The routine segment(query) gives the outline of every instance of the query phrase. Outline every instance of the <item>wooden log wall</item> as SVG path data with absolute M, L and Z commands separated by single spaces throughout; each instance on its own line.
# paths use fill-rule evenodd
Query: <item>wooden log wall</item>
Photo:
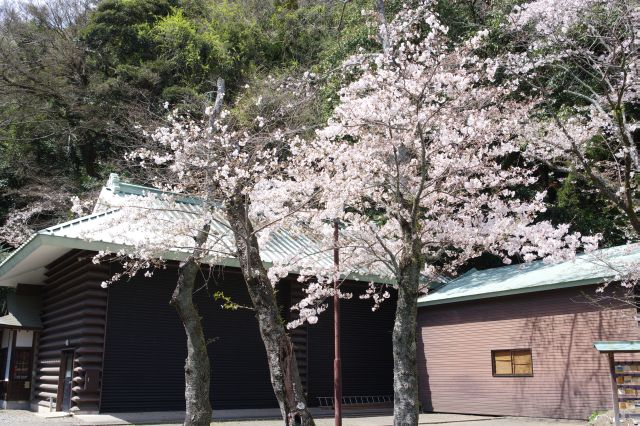
M 85 413 L 98 412 L 100 403 L 100 385 L 104 346 L 108 292 L 100 284 L 109 277 L 109 266 L 92 264 L 92 252 L 72 250 L 47 266 L 47 270 L 42 302 L 43 309 L 42 313 L 43 331 L 39 337 L 34 398 L 39 405 L 49 409 L 50 397 L 56 402 L 61 396 L 58 392 L 58 386 L 61 374 L 61 360 L 63 351 L 74 350 L 71 410 Z

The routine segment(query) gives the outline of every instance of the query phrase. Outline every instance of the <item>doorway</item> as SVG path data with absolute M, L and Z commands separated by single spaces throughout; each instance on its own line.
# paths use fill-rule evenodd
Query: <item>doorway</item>
M 71 407 L 71 396 L 73 373 L 74 350 L 70 350 L 68 351 L 62 351 L 61 357 L 59 381 L 58 387 L 57 398 L 56 411 L 69 411 Z
M 12 363 L 12 370 L 9 382 L 11 391 L 8 397 L 10 400 L 21 401 L 28 401 L 30 396 L 30 392 L 32 361 L 32 352 L 31 348 L 15 348 L 14 351 Z

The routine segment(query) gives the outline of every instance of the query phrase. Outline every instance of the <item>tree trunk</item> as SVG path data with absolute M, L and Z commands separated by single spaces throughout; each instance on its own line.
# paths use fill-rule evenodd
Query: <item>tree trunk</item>
M 399 264 L 398 295 L 397 307 L 392 336 L 394 365 L 394 426 L 410 426 L 418 424 L 419 412 L 416 329 L 417 325 L 417 304 L 420 272 L 422 263 L 419 244 L 405 243 L 405 253 L 400 260 Z
M 94 144 L 92 140 L 96 136 L 90 135 L 86 135 L 91 139 L 79 145 L 81 157 L 84 167 L 85 171 L 89 177 L 98 177 L 96 165 L 97 156 L 96 151 Z
M 259 245 L 252 225 L 248 217 L 246 204 L 247 200 L 244 196 L 238 195 L 228 200 L 225 208 L 227 217 L 234 235 L 239 262 L 258 321 L 262 339 L 266 350 L 272 386 L 280 408 L 285 425 L 314 425 L 313 419 L 309 411 L 300 378 L 296 359 L 292 343 L 286 331 L 276 299 L 275 292 L 260 258 Z
M 206 343 L 200 315 L 193 301 L 193 293 L 196 279 L 200 265 L 198 260 L 201 254 L 201 249 L 208 236 L 209 226 L 205 225 L 196 238 L 196 248 L 193 253 L 180 267 L 177 285 L 172 295 L 170 303 L 174 306 L 184 326 L 187 338 L 187 357 L 185 363 L 185 393 L 186 411 L 184 425 L 189 426 L 207 426 L 211 423 L 212 411 L 209 398 L 210 380 L 210 366 Z

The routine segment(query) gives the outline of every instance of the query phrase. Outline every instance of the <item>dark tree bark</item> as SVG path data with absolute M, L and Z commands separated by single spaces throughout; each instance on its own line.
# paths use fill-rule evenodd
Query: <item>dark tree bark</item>
M 416 358 L 416 320 L 418 308 L 417 302 L 418 294 L 417 280 L 412 279 L 416 272 L 420 269 L 411 264 L 404 269 L 402 279 L 398 284 L 398 303 L 396 307 L 396 315 L 393 327 L 393 425 L 400 426 L 417 425 L 419 413 L 418 388 L 418 370 Z
M 418 424 L 419 412 L 416 329 L 417 325 L 417 303 L 419 286 L 420 262 L 420 251 L 415 252 L 410 247 L 399 261 L 398 298 L 392 338 L 394 365 L 394 426 L 409 426 Z
M 185 395 L 186 409 L 184 426 L 207 426 L 211 423 L 212 415 L 212 409 L 210 403 L 210 364 L 205 337 L 200 315 L 193 301 L 193 295 L 195 284 L 201 261 L 205 252 L 204 247 L 209 237 L 210 223 L 205 223 L 195 238 L 195 247 L 192 253 L 180 266 L 178 282 L 171 298 L 171 303 L 175 308 L 184 326 L 187 338 L 187 358 L 185 362 Z M 211 127 L 215 129 L 215 121 L 221 111 L 225 94 L 225 80 L 218 77 L 217 84 L 217 92 L 212 113 L 209 118 Z
M 200 315 L 193 301 L 193 294 L 196 280 L 200 265 L 199 260 L 202 254 L 202 248 L 208 237 L 209 231 L 209 225 L 205 225 L 199 232 L 195 240 L 196 247 L 193 253 L 180 265 L 178 283 L 172 295 L 170 303 L 174 306 L 184 326 L 187 338 L 187 357 L 185 363 L 185 393 L 186 411 L 184 425 L 189 426 L 207 426 L 211 423 L 212 411 L 209 397 L 210 381 L 210 366 L 206 343 Z
M 239 262 L 258 321 L 262 339 L 266 350 L 272 386 L 280 408 L 285 425 L 314 425 L 313 419 L 309 411 L 299 374 L 297 362 L 294 352 L 293 345 L 282 320 L 275 293 L 261 260 L 258 242 L 252 225 L 247 214 L 247 198 L 239 194 L 227 200 L 225 207 L 226 215 L 234 235 Z

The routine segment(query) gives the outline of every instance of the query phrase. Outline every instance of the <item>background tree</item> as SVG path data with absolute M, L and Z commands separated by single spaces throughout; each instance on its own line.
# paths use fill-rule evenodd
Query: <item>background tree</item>
M 609 0 L 548 2 L 540 0 L 515 7 L 505 20 L 504 27 L 511 40 L 509 51 L 492 59 L 496 79 L 515 81 L 519 98 L 533 105 L 529 120 L 519 136 L 528 156 L 544 164 L 548 169 L 566 177 L 562 190 L 570 194 L 576 185 L 586 186 L 613 220 L 618 241 L 637 241 L 640 230 L 638 215 L 638 121 L 640 81 L 637 68 L 640 61 L 640 40 L 637 35 L 640 25 L 640 5 L 635 1 Z M 589 215 L 590 206 L 581 206 L 582 215 Z M 569 203 L 576 203 L 574 195 L 564 198 Z M 564 13 L 556 13 L 559 6 Z
M 79 30 L 91 7 L 91 2 L 61 0 L 38 5 L 5 3 L 0 13 L 0 178 L 2 188 L 0 199 L 0 215 L 11 209 L 14 213 L 7 218 L 10 229 L 0 234 L 5 243 L 14 246 L 18 244 L 36 227 L 47 226 L 58 217 L 55 212 L 68 210 L 68 201 L 77 183 L 97 175 L 98 157 L 104 147 L 101 143 L 102 137 L 114 129 L 107 124 L 108 118 L 97 106 L 88 101 L 89 81 L 86 65 L 86 53 L 76 42 Z
M 636 70 L 640 43 L 637 39 L 639 5 L 635 2 L 610 0 L 606 1 L 568 2 L 564 6 L 568 13 L 559 15 L 551 12 L 551 4 L 540 1 L 531 3 L 515 10 L 510 16 L 512 30 L 519 32 L 518 47 L 522 41 L 533 45 L 526 50 L 509 56 L 504 68 L 516 78 L 522 78 L 533 93 L 532 97 L 537 107 L 532 115 L 535 119 L 526 129 L 523 139 L 527 144 L 527 153 L 561 172 L 572 173 L 574 177 L 590 182 L 606 200 L 626 215 L 629 224 L 635 234 L 640 233 L 640 222 L 637 217 L 635 175 L 639 164 L 637 148 L 636 127 L 639 82 Z
M 0 208 L 0 244 L 15 248 L 33 231 L 69 218 L 70 196 L 92 199 L 110 172 L 123 170 L 122 155 L 143 142 L 142 128 L 157 127 L 164 119 L 164 103 L 196 119 L 201 117 L 203 103 L 211 100 L 218 75 L 227 79 L 227 99 L 235 99 L 246 83 L 291 70 L 327 70 L 367 40 L 370 31 L 359 11 L 368 4 L 366 0 L 358 0 L 343 4 L 321 1 L 304 1 L 281 8 L 273 2 L 239 1 L 107 0 L 99 2 L 74 0 L 57 0 L 53 2 L 5 2 L 0 13 L 0 56 Z M 328 114 L 335 87 L 328 83 L 322 95 L 327 100 L 322 113 Z M 143 181 L 147 178 L 141 175 L 134 178 Z

